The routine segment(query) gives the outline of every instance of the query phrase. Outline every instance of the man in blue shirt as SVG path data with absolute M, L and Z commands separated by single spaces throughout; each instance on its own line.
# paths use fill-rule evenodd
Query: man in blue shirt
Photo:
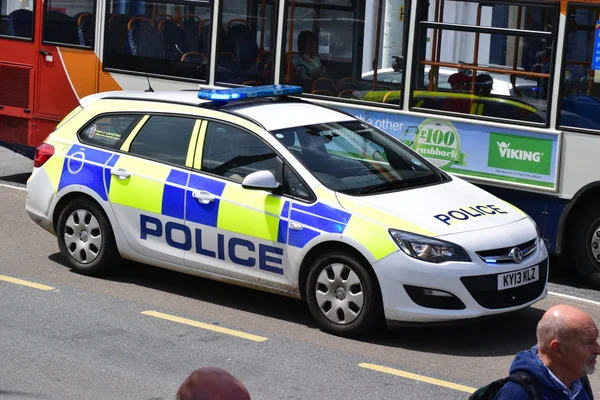
M 562 399 L 569 400 L 586 400 L 590 399 L 583 385 L 584 376 L 595 373 L 597 355 L 600 354 L 600 346 L 598 342 L 599 332 L 593 320 L 583 311 L 575 307 L 564 305 L 559 305 L 551 308 L 544 314 L 537 327 L 537 344 L 530 349 L 517 354 L 510 368 L 510 373 L 521 370 L 529 372 L 537 382 L 539 389 L 544 400 Z M 529 399 L 525 389 L 517 383 L 509 382 L 504 385 L 494 399 L 499 400 L 511 399 L 516 400 Z

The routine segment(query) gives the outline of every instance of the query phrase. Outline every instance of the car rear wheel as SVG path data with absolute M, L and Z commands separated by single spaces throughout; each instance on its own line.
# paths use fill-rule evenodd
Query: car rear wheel
M 305 295 L 311 313 L 322 330 L 337 335 L 350 337 L 366 333 L 375 328 L 383 315 L 382 297 L 376 279 L 368 268 L 348 254 L 340 252 L 323 254 L 312 265 L 308 276 Z
M 574 218 L 570 234 L 570 248 L 571 260 L 579 273 L 587 282 L 597 288 L 600 288 L 600 209 L 593 202 L 578 210 Z
M 101 208 L 94 201 L 84 198 L 77 198 L 69 203 L 61 212 L 57 224 L 57 237 L 60 251 L 74 271 L 87 275 L 97 275 L 109 269 L 117 259 L 118 255 L 111 226 Z

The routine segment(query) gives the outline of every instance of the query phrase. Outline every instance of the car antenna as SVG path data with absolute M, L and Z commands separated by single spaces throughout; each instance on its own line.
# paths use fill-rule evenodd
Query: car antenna
M 148 89 L 145 90 L 145 92 L 154 92 L 153 88 L 151 86 L 147 71 L 146 70 L 146 75 L 148 83 Z

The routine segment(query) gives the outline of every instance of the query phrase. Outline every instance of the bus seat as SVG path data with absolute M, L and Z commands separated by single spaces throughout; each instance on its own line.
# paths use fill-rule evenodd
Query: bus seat
M 328 96 L 332 96 L 334 95 L 331 91 L 324 89 L 316 89 L 311 92 L 311 94 L 323 95 Z
M 245 71 L 255 66 L 256 68 L 256 62 L 258 55 L 258 47 L 254 34 L 248 25 L 244 24 L 238 24 L 231 26 L 228 30 L 228 37 L 233 48 L 233 51 L 237 58 L 240 68 Z
M 184 54 L 190 51 L 183 27 L 173 19 L 164 18 L 158 25 L 158 30 L 164 52 L 165 59 L 172 60 L 180 60 Z
M 145 17 L 133 17 L 128 24 L 128 41 L 130 50 L 132 55 L 157 58 L 163 58 L 163 51 L 158 31 L 151 20 Z
M 332 95 L 337 95 L 337 91 L 336 87 L 334 83 L 331 79 L 327 78 L 319 78 L 314 81 L 312 85 L 312 89 L 313 91 L 317 90 L 322 89 L 326 90 L 332 93 Z
M 91 46 L 93 41 L 94 33 L 94 19 L 93 14 L 89 13 L 81 13 L 77 19 L 79 43 L 85 46 Z
M 24 37 L 28 37 L 28 38 L 32 36 L 32 31 L 33 15 L 32 11 L 24 9 L 19 9 L 10 13 L 8 17 L 10 34 L 13 36 Z
M 354 87 L 354 85 L 359 86 L 360 88 L 358 79 L 353 77 L 344 77 L 339 80 L 337 86 L 337 90 L 340 92 L 346 89 L 349 89 Z M 345 87 L 347 86 L 353 86 L 351 87 Z
M 155 25 L 158 26 L 159 23 L 167 19 L 175 21 L 173 16 L 172 16 L 168 14 L 159 14 L 152 19 Z
M 241 72 L 236 56 L 232 53 L 226 52 L 219 52 L 218 58 L 217 79 L 222 82 L 226 82 L 233 83 L 240 76 Z
M 202 53 L 198 52 L 187 52 L 181 57 L 181 61 L 183 62 L 199 64 L 206 64 L 207 60 L 206 56 Z
M 107 37 L 108 48 L 110 52 L 120 54 L 131 54 L 129 49 L 128 40 L 128 32 L 127 27 L 131 17 L 124 14 L 114 14 L 109 19 L 109 31 Z
M 0 15 L 0 35 L 11 35 L 10 30 L 8 16 L 4 15 Z
M 44 21 L 43 40 L 60 43 L 79 44 L 79 36 L 76 22 L 72 17 L 57 11 L 47 11 L 44 17 Z
M 343 98 L 357 99 L 356 98 L 356 96 L 354 96 L 355 89 L 344 89 L 339 92 L 338 97 Z
M 205 49 L 201 49 L 201 20 L 198 16 L 191 14 L 186 14 L 182 16 L 182 23 L 185 36 L 189 47 L 189 51 L 194 52 L 198 52 Z

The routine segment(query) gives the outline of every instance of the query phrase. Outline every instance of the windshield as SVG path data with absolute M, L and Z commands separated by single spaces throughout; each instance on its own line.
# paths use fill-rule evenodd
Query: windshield
M 349 121 L 303 126 L 273 131 L 272 134 L 324 185 L 332 190 L 351 195 L 378 193 L 442 182 L 446 177 L 426 164 L 425 160 L 387 135 L 378 131 L 359 121 Z

